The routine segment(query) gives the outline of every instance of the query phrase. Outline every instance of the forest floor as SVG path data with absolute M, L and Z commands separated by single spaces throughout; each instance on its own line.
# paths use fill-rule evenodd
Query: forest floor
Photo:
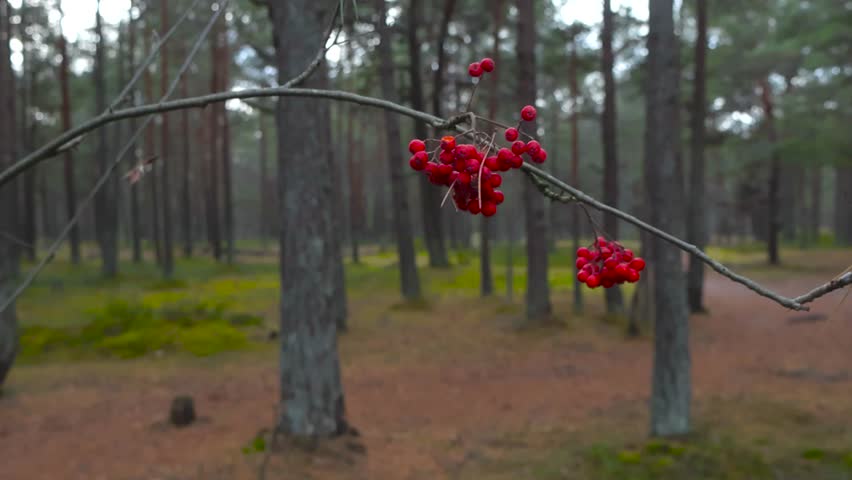
M 425 273 L 429 301 L 414 305 L 397 303 L 391 267 L 374 255 L 374 264 L 350 275 L 350 330 L 340 342 L 348 416 L 361 436 L 328 442 L 309 453 L 288 447 L 269 456 L 266 479 L 575 479 L 614 478 L 849 479 L 852 471 L 852 296 L 843 303 L 843 291 L 821 299 L 809 313 L 792 313 L 710 272 L 707 277 L 707 314 L 690 318 L 695 434 L 670 442 L 647 438 L 652 342 L 648 329 L 637 339 L 625 339 L 623 324 L 603 316 L 600 291 L 589 294 L 585 316 L 572 316 L 569 283 L 555 285 L 554 300 L 557 323 L 536 329 L 517 329 L 520 306 L 501 299 L 479 300 L 474 284 L 458 279 L 469 273 Z M 255 479 L 269 449 L 257 436 L 273 422 L 278 390 L 276 342 L 258 342 L 251 348 L 199 358 L 181 354 L 159 354 L 128 360 L 35 356 L 24 358 L 11 374 L 0 402 L 0 479 L 80 479 Z M 785 294 L 799 294 L 835 276 L 852 262 L 852 251 L 785 251 L 784 267 L 764 267 L 759 254 L 729 254 L 732 265 Z M 55 322 L 75 322 L 84 289 L 114 289 L 103 285 L 55 285 L 65 272 L 61 266 L 20 303 L 22 322 L 38 324 L 37 316 L 52 315 Z M 273 267 L 251 277 L 250 288 L 196 287 L 192 284 L 156 285 L 157 296 L 171 288 L 234 295 L 234 303 L 258 301 L 260 288 L 266 301 L 260 308 L 270 325 L 275 324 L 276 286 Z M 201 419 L 195 425 L 178 430 L 165 424 L 170 402 L 177 393 L 193 395 Z

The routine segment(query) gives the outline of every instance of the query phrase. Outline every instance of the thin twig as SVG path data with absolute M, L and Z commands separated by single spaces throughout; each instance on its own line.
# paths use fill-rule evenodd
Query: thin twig
M 4 231 L 0 231 L 0 237 L 13 244 L 29 249 L 34 249 L 34 246 L 14 235 L 10 233 Z
M 117 156 L 79 205 L 73 216 L 65 225 L 60 233 L 51 245 L 42 260 L 30 270 L 25 278 L 18 287 L 0 306 L 0 312 L 4 311 L 30 286 L 40 273 L 55 256 L 67 236 L 78 222 L 82 214 L 111 176 L 128 152 L 132 149 L 147 126 L 155 117 L 150 115 L 136 130 Z M 166 100 L 171 96 L 178 86 L 181 78 L 189 68 L 193 59 L 206 39 L 212 27 L 224 10 L 229 0 L 224 0 L 220 8 L 213 14 L 167 90 L 161 100 Z

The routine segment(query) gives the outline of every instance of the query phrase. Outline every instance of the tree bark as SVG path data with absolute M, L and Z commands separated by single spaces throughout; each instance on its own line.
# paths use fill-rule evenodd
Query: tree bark
M 816 164 L 811 173 L 810 193 L 811 197 L 811 208 L 809 214 L 809 235 L 813 244 L 818 244 L 820 237 L 820 232 L 822 213 L 822 166 Z
M 569 80 L 570 94 L 572 101 L 572 107 L 570 120 L 571 136 L 571 177 L 572 185 L 579 189 L 581 188 L 581 182 L 579 166 L 579 112 L 578 101 L 580 94 L 578 84 L 578 57 L 577 50 L 579 46 L 575 35 L 572 39 L 569 67 Z M 571 225 L 573 248 L 575 252 L 580 248 L 580 221 L 582 213 L 578 204 L 571 207 Z M 579 315 L 584 311 L 583 302 L 582 283 L 575 278 L 573 282 L 574 313 Z M 575 267 L 575 276 L 580 271 Z
M 340 311 L 338 303 L 345 300 L 336 296 L 335 273 L 339 259 L 332 214 L 333 202 L 331 165 L 328 160 L 330 121 L 327 103 L 302 98 L 279 100 L 276 115 L 278 131 L 278 185 L 281 202 L 280 262 L 281 266 L 281 345 L 280 368 L 281 387 L 279 429 L 293 436 L 314 438 L 330 436 L 348 431 L 337 345 L 337 315 Z M 269 2 L 268 6 L 273 26 L 279 81 L 283 83 L 311 62 L 316 46 L 324 42 L 323 33 L 330 13 L 323 2 L 294 0 L 287 2 Z M 305 82 L 307 87 L 322 87 L 316 73 Z M 321 159 L 309 163 L 306 159 Z
M 526 316 L 529 323 L 537 323 L 548 320 L 552 311 L 550 300 L 548 278 L 548 266 L 547 219 L 544 199 L 530 180 L 526 179 L 524 183 L 524 194 L 527 262 Z M 536 42 L 534 0 L 517 0 L 518 13 L 518 43 L 517 47 L 519 80 L 518 93 L 522 103 L 534 105 L 536 98 L 536 71 L 535 46 Z M 535 136 L 536 130 L 536 122 L 524 122 L 522 128 L 528 135 Z
M 645 169 L 646 189 L 650 203 L 651 223 L 661 229 L 676 235 L 684 229 L 683 188 L 678 162 L 680 130 L 679 125 L 679 80 L 678 43 L 674 31 L 673 0 L 649 0 L 648 64 L 646 123 Z M 651 265 L 656 316 L 651 406 L 651 435 L 665 436 L 685 434 L 690 431 L 691 367 L 688 338 L 688 311 L 680 251 L 660 238 L 654 236 L 650 241 L 653 261 Z
M 155 258 L 158 265 L 162 265 L 162 253 L 160 231 L 160 217 L 157 175 L 158 169 L 154 168 L 150 174 L 151 177 L 148 182 L 149 188 L 148 195 L 150 199 L 147 207 L 150 213 L 150 224 L 151 240 L 153 244 L 155 252 Z M 155 136 L 154 124 L 149 124 L 146 128 L 144 141 L 146 155 L 150 157 L 156 155 L 154 134 Z M 151 78 L 150 69 L 145 69 L 143 80 L 146 101 L 150 102 L 154 101 L 153 96 L 153 79 Z M 149 22 L 145 22 L 146 56 L 150 53 L 150 47 L 153 43 L 152 30 Z
M 60 65 L 59 74 L 61 97 L 61 124 L 63 131 L 71 130 L 71 112 L 69 86 L 69 61 L 67 49 L 67 42 L 64 35 L 60 30 L 58 41 L 58 46 L 60 54 Z M 63 153 L 64 174 L 66 215 L 69 220 L 73 217 L 76 211 L 76 192 L 73 153 L 73 149 L 68 149 Z M 75 265 L 80 264 L 80 240 L 79 227 L 75 224 L 69 233 L 69 242 L 71 263 Z M 60 26 L 62 15 L 62 4 L 58 2 L 60 17 Z
M 172 210 L 170 177 L 172 168 L 171 149 L 171 139 L 169 127 L 169 115 L 163 113 L 161 125 L 160 158 L 158 162 L 161 170 L 160 178 L 162 183 L 162 210 L 163 228 L 162 273 L 165 278 L 172 278 L 174 267 L 172 232 Z M 169 63 L 168 43 L 161 47 L 159 54 L 161 62 L 160 73 L 160 85 L 161 95 L 165 95 L 168 89 Z M 160 0 L 160 24 L 161 36 L 165 36 L 169 25 L 168 0 Z
M 835 215 L 835 228 L 836 244 L 843 246 L 848 246 L 852 245 L 852 214 L 850 214 L 849 206 L 852 205 L 852 166 L 844 165 L 836 166 L 836 179 L 834 209 Z
M 206 221 L 208 233 L 208 239 L 214 259 L 221 260 L 222 252 L 220 224 L 219 197 L 219 187 L 218 170 L 220 149 L 220 109 L 216 106 L 212 106 L 209 110 L 209 118 L 210 124 L 207 135 L 209 150 L 208 155 L 206 191 Z M 218 66 L 220 59 L 218 53 L 220 42 L 220 30 L 217 24 L 213 29 L 211 36 L 211 92 L 218 92 L 220 87 L 219 74 L 220 70 Z
M 391 188 L 392 195 L 394 199 L 392 212 L 392 216 L 397 244 L 402 295 L 407 299 L 415 299 L 421 296 L 420 282 L 417 270 L 412 230 L 409 211 L 408 192 L 405 185 L 406 181 L 402 171 L 403 162 L 401 138 L 399 125 L 393 112 L 385 110 L 384 115 Z M 379 0 L 379 27 L 380 43 L 378 50 L 380 65 L 381 89 L 385 99 L 394 102 L 398 99 L 394 75 L 394 68 L 391 44 L 391 33 L 386 21 L 386 0 Z
M 192 202 L 193 180 L 193 168 L 191 140 L 189 122 L 189 110 L 182 110 L 181 116 L 182 158 L 180 180 L 182 184 L 181 193 L 181 201 L 183 253 L 186 258 L 190 258 L 193 253 Z M 181 95 L 185 98 L 189 96 L 187 76 L 185 74 L 181 79 Z M 263 117 L 262 113 L 259 117 Z
M 118 270 L 117 219 L 117 205 L 115 205 L 117 186 L 116 176 L 112 176 L 98 193 L 95 202 L 95 213 L 96 229 L 102 262 L 101 270 L 104 277 L 113 278 L 117 276 Z M 94 69 L 95 83 L 96 111 L 101 112 L 106 111 L 106 70 L 105 55 L 106 41 L 103 35 L 102 20 L 100 13 L 101 0 L 98 0 L 95 27 L 95 34 L 97 38 Z M 109 150 L 107 129 L 101 128 L 98 132 L 98 142 L 96 150 L 96 157 L 98 168 L 98 177 L 107 171 Z
M 705 163 L 704 158 L 706 99 L 706 62 L 707 40 L 707 0 L 697 0 L 696 9 L 696 20 L 697 36 L 695 46 L 695 66 L 694 70 L 691 127 L 691 165 L 689 181 L 689 191 L 687 221 L 687 241 L 703 250 L 706 244 L 705 185 Z M 690 256 L 687 283 L 687 294 L 690 311 L 694 313 L 705 311 L 703 299 L 704 264 L 698 257 Z
M 20 14 L 19 35 L 23 44 L 23 55 L 21 97 L 23 104 L 19 110 L 21 118 L 20 125 L 21 132 L 20 139 L 22 151 L 28 153 L 32 151 L 35 145 L 33 139 L 36 126 L 35 122 L 31 122 L 28 113 L 32 101 L 36 75 L 32 63 L 30 43 L 31 39 L 27 29 L 31 23 L 26 8 L 22 8 Z M 24 249 L 29 260 L 35 262 L 38 239 L 36 205 L 36 181 L 39 169 L 33 168 L 24 175 L 22 197 L 24 219 L 21 226 L 24 241 L 27 245 Z
M 431 184 L 425 176 L 418 176 L 420 192 L 421 213 L 423 224 L 424 239 L 428 254 L 430 267 L 439 268 L 449 267 L 449 263 L 441 218 L 441 211 L 439 207 L 443 193 Z M 423 77 L 425 73 L 422 68 L 421 53 L 421 45 L 418 35 L 418 27 L 422 22 L 422 10 L 420 0 L 410 0 L 409 6 L 407 35 L 409 56 L 410 98 L 412 108 L 419 111 L 424 110 Z M 424 122 L 414 120 L 414 137 L 425 140 L 428 136 L 428 129 Z
M 139 191 L 137 186 L 130 187 L 130 232 L 132 248 L 132 259 L 134 263 L 140 263 L 142 260 L 142 253 L 141 238 L 142 234 L 141 221 L 139 207 Z M 129 13 L 130 19 L 128 23 L 128 50 L 127 54 L 129 75 L 132 75 L 136 68 L 136 30 L 135 21 L 132 17 L 135 2 L 131 1 Z M 137 123 L 136 119 L 129 120 L 129 128 L 131 132 L 135 132 L 137 128 Z M 137 105 L 137 91 L 134 89 L 131 94 L 131 104 Z M 133 148 L 134 158 L 136 153 L 136 144 Z
M 602 44 L 602 71 L 604 79 L 604 107 L 602 117 L 602 136 L 604 161 L 603 182 L 603 202 L 618 209 L 619 195 L 619 168 L 617 156 L 617 123 L 615 82 L 613 70 L 614 62 L 613 46 L 614 24 L 614 17 L 609 0 L 603 0 L 603 27 L 601 36 Z M 611 314 L 622 314 L 624 309 L 622 292 L 619 286 L 615 285 L 611 288 L 605 289 L 605 295 L 607 312 Z M 611 215 L 604 215 L 604 231 L 615 239 L 619 239 L 619 223 L 617 218 Z
M 7 0 L 0 0 L 0 169 L 4 169 L 12 165 L 16 160 L 15 113 L 15 98 L 12 67 L 10 62 L 11 8 Z M 15 303 L 0 312 L 0 388 L 1 388 L 14 362 L 18 348 L 18 329 Z M 18 270 L 18 258 L 15 244 L 8 241 L 0 241 L 0 304 L 4 302 L 13 293 Z M 0 231 L 15 232 L 14 213 L 17 205 L 16 192 L 15 188 L 1 188 L 0 196 Z
M 267 241 L 270 236 L 270 230 L 269 225 L 270 221 L 268 212 L 274 209 L 268 191 L 269 174 L 268 173 L 268 137 L 266 125 L 265 114 L 258 114 L 259 128 L 259 194 L 260 198 L 258 216 L 262 248 L 266 252 Z
M 229 265 L 234 263 L 235 255 L 235 233 L 233 195 L 231 131 L 229 115 L 224 103 L 220 106 L 222 132 L 222 159 L 224 215 L 224 226 L 226 238 L 226 261 Z M 223 92 L 229 89 L 230 77 L 230 48 L 228 42 L 227 28 L 223 30 L 221 37 L 220 61 L 219 65 L 222 71 L 220 79 L 220 88 Z
M 767 78 L 760 80 L 761 96 L 765 117 L 768 140 L 772 149 L 768 182 L 767 243 L 768 264 L 775 265 L 779 264 L 779 235 L 781 228 L 780 212 L 781 162 L 779 152 L 778 137 L 775 122 L 774 106 L 771 89 Z

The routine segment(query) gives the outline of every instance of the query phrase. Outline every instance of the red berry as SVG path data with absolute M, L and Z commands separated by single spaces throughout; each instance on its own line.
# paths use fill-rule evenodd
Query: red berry
M 535 120 L 537 113 L 535 108 L 530 105 L 526 105 L 528 106 L 523 107 L 521 111 L 521 116 L 524 121 L 531 121 Z
M 608 279 L 604 279 L 601 284 L 604 288 L 610 288 L 614 286 L 615 282 L 611 279 L 607 278 Z
M 482 59 L 479 63 L 481 67 L 484 72 L 491 72 L 495 69 L 495 64 L 494 60 L 488 57 Z
M 544 148 L 540 148 L 538 154 L 532 159 L 538 163 L 543 163 L 546 161 L 547 157 L 547 152 Z
M 443 150 L 439 156 L 440 163 L 447 164 L 453 163 L 454 159 L 454 155 L 451 151 Z
M 616 274 L 619 278 L 626 279 L 628 278 L 629 267 L 625 264 L 620 264 L 616 266 L 615 271 Z
M 493 174 L 489 179 L 490 185 L 495 188 L 499 187 L 502 183 L 502 177 L 497 174 Z
M 634 283 L 640 279 L 640 275 L 638 271 L 632 268 L 627 270 L 627 281 L 631 283 Z
M 604 263 L 605 268 L 610 269 L 615 269 L 618 265 L 618 261 L 610 256 Z
M 601 281 L 599 277 L 598 276 L 593 274 L 594 275 L 589 275 L 586 281 L 586 283 L 588 287 L 593 289 L 599 286 L 600 286 Z
M 590 274 L 586 271 L 579 271 L 577 275 L 577 279 L 582 283 L 586 282 Z
M 480 77 L 483 73 L 483 69 L 482 65 L 478 62 L 474 62 L 469 65 L 468 72 L 471 77 Z
M 514 168 L 520 168 L 523 164 L 523 158 L 517 155 L 515 155 L 511 160 L 511 167 Z
M 630 267 L 638 272 L 642 271 L 645 268 L 646 264 L 644 260 L 640 257 L 635 257 L 637 258 L 632 259 L 629 265 Z
M 493 216 L 497 212 L 497 207 L 495 203 L 489 202 L 483 202 L 481 209 L 482 214 L 487 217 Z
M 471 181 L 471 175 L 465 172 L 463 172 L 458 175 L 458 182 L 462 184 L 468 185 Z
M 474 199 L 469 202 L 468 206 L 468 210 L 471 214 L 475 215 L 479 213 L 480 213 L 481 210 L 479 204 L 478 199 Z
M 505 139 L 510 142 L 513 142 L 518 139 L 519 133 L 517 129 L 512 127 L 505 130 Z
M 539 142 L 535 140 L 530 140 L 532 141 L 527 142 L 525 146 L 525 151 L 533 158 L 537 157 L 541 150 L 541 147 Z
M 511 149 L 505 148 L 501 148 L 498 152 L 498 159 L 502 161 L 509 160 L 514 156 L 514 154 Z
M 577 269 L 581 269 L 587 265 L 589 261 L 588 259 L 583 257 L 578 257 L 575 263 Z
M 498 171 L 500 166 L 500 163 L 497 156 L 490 156 L 485 159 L 486 167 L 491 170 L 494 171 Z
M 499 205 L 503 203 L 505 198 L 503 191 L 495 190 L 493 194 L 493 198 L 495 203 Z
M 425 169 L 426 168 L 426 164 L 417 158 L 416 154 L 415 156 L 410 157 L 409 163 L 410 167 L 415 170 L 417 171 L 421 171 Z
M 622 253 L 622 257 L 624 261 L 628 262 L 630 261 L 634 258 L 634 254 L 632 250 L 628 249 L 625 249 Z
M 577 249 L 576 255 L 579 257 L 585 258 L 590 260 L 593 256 L 592 252 L 587 248 L 585 247 L 581 247 Z
M 609 243 L 604 236 L 599 236 L 597 239 L 597 245 L 600 247 L 605 247 L 609 245 Z
M 451 136 L 444 136 L 441 140 L 441 148 L 446 151 L 452 151 L 456 146 L 456 141 L 455 137 Z
M 409 146 L 408 146 L 410 153 L 414 154 L 421 151 L 423 151 L 427 148 L 424 141 L 418 139 L 414 139 L 410 141 Z
M 440 175 L 444 177 L 449 177 L 449 176 L 452 172 L 452 167 L 448 165 L 439 165 L 436 171 Z
M 526 150 L 527 147 L 526 144 L 522 141 L 519 140 L 512 143 L 511 150 L 515 155 L 519 155 L 523 154 Z

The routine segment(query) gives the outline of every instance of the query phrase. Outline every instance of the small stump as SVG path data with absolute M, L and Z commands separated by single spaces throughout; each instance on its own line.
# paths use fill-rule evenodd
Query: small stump
M 178 396 L 173 399 L 170 411 L 170 423 L 177 427 L 184 427 L 190 425 L 195 421 L 196 417 L 193 398 L 190 396 Z

